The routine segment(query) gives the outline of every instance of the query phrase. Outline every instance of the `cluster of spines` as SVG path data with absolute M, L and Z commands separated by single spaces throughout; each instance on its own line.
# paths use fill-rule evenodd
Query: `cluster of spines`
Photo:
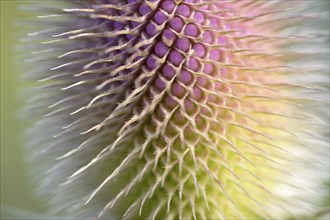
M 48 84 L 43 86 L 48 102 L 56 101 L 48 106 L 52 111 L 48 112 L 39 130 L 56 122 L 59 127 L 54 128 L 54 139 L 41 139 L 48 145 L 39 155 L 54 155 L 59 162 L 47 172 L 55 181 L 47 184 L 58 187 L 55 203 L 68 199 L 64 207 L 57 205 L 56 209 L 79 213 L 83 208 L 89 212 L 76 215 L 105 217 L 109 214 L 127 217 L 156 218 L 242 218 L 259 215 L 264 217 L 270 214 L 264 208 L 274 201 L 282 202 L 268 190 L 286 171 L 283 167 L 291 155 L 277 142 L 299 143 L 299 138 L 285 125 L 295 117 L 310 117 L 306 114 L 295 111 L 295 102 L 288 99 L 277 90 L 280 85 L 292 88 L 314 89 L 305 85 L 286 82 L 298 70 L 282 65 L 286 59 L 305 54 L 277 52 L 282 44 L 301 37 L 274 35 L 272 28 L 282 27 L 281 16 L 273 19 L 274 15 L 281 14 L 289 4 L 285 1 L 266 4 L 262 1 L 132 1 L 74 1 L 72 7 L 58 11 L 59 15 L 41 16 L 45 19 L 58 16 L 68 16 L 65 27 L 55 21 L 53 25 L 65 30 L 48 30 L 32 34 L 42 36 L 50 34 L 56 39 L 45 41 L 45 46 L 54 44 L 60 47 L 46 50 L 59 51 L 59 65 L 51 67 L 50 75 L 39 80 Z M 270 22 L 275 25 L 271 28 L 264 26 Z

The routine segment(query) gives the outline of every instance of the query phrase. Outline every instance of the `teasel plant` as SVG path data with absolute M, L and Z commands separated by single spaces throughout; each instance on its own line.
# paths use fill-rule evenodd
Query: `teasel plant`
M 22 2 L 22 7 L 35 17 L 24 23 L 28 33 L 22 44 L 29 54 L 24 65 L 27 70 L 23 77 L 35 86 L 26 92 L 26 115 L 33 125 L 28 129 L 26 150 L 31 167 L 29 175 L 35 182 L 37 192 L 42 200 L 49 205 L 49 216 L 86 219 L 300 219 L 316 215 L 323 217 L 329 210 L 320 206 L 320 198 L 328 193 L 328 187 L 323 184 L 329 177 L 329 65 L 328 11 L 321 1 L 277 0 L 271 1 L 243 0 L 90 0 L 70 1 L 59 0 Z

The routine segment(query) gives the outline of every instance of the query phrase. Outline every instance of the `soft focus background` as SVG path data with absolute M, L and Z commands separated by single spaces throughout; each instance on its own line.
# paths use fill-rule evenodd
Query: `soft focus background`
M 1 143 L 1 207 L 1 219 L 10 217 L 6 212 L 13 212 L 13 209 L 16 209 L 17 218 L 21 215 L 22 218 L 27 218 L 27 214 L 17 210 L 30 210 L 34 212 L 42 212 L 44 208 L 33 195 L 32 190 L 32 184 L 29 183 L 27 172 L 28 167 L 24 161 L 23 136 L 23 130 L 27 126 L 19 116 L 22 101 L 19 97 L 18 89 L 23 86 L 19 79 L 20 72 L 24 70 L 19 68 L 19 64 L 23 62 L 19 57 L 15 51 L 19 41 L 20 34 L 19 30 L 22 31 L 22 27 L 17 23 L 18 19 L 25 19 L 26 15 L 19 11 L 18 6 L 21 1 L 15 0 L 0 0 L 1 12 L 1 28 L 0 32 L 1 36 L 1 61 L 0 65 L 1 71 L 1 100 L 1 135 L 0 139 Z
M 15 50 L 16 50 L 19 43 L 20 33 L 23 24 L 19 24 L 18 20 L 24 20 L 29 16 L 19 11 L 18 6 L 22 1 L 18 0 L 0 0 L 1 13 L 0 14 L 1 28 L 0 32 L 1 36 L 1 61 L 0 65 L 1 81 L 1 135 L 0 139 L 1 143 L 1 192 L 1 219 L 19 218 L 24 219 L 44 219 L 41 214 L 35 215 L 32 213 L 43 213 L 45 210 L 45 205 L 38 201 L 37 197 L 33 196 L 33 184 L 29 181 L 28 170 L 28 166 L 24 158 L 24 143 L 23 130 L 29 126 L 19 116 L 19 112 L 22 107 L 23 100 L 19 98 L 19 89 L 26 86 L 20 79 L 20 74 L 25 71 L 19 66 L 23 61 Z M 324 207 L 329 207 L 329 194 L 321 198 Z M 325 6 L 329 8 L 329 0 L 324 0 Z M 312 217 L 306 217 L 306 219 L 317 219 L 317 215 Z M 329 183 L 324 183 L 326 188 L 329 188 Z M 302 219 L 299 216 L 292 219 Z M 24 54 L 24 51 L 19 52 Z M 321 219 L 329 218 L 327 217 Z

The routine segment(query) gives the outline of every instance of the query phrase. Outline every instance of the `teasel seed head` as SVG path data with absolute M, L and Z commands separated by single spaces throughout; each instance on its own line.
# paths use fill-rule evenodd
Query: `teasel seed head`
M 31 63 L 33 71 L 26 74 L 29 79 L 38 80 L 40 85 L 30 96 L 29 111 L 37 121 L 31 132 L 30 148 L 31 158 L 36 165 L 34 170 L 40 178 L 39 189 L 49 202 L 51 213 L 83 218 L 165 219 L 216 219 L 283 218 L 291 214 L 303 214 L 313 207 L 312 198 L 318 195 L 318 181 L 315 173 L 329 166 L 326 159 L 320 159 L 326 152 L 328 127 L 327 123 L 328 83 L 325 73 L 326 54 L 323 50 L 327 38 L 317 24 L 324 22 L 313 9 L 311 1 L 271 1 L 141 0 L 81 0 L 77 1 L 50 1 L 26 5 L 40 16 L 31 23 L 38 30 L 29 34 L 29 44 L 33 49 Z

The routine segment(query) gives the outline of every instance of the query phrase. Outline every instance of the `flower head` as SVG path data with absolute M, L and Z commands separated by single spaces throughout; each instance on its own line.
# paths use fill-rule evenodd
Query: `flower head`
M 43 17 L 37 22 L 39 26 L 45 24 L 46 29 L 32 34 L 32 39 L 41 38 L 44 43 L 35 47 L 41 48 L 41 69 L 32 74 L 42 83 L 41 88 L 35 96 L 39 101 L 29 104 L 46 117 L 40 118 L 34 130 L 39 138 L 33 140 L 32 150 L 44 172 L 42 188 L 53 196 L 50 200 L 53 212 L 66 213 L 70 216 L 86 217 L 197 219 L 280 218 L 293 211 L 305 212 L 299 203 L 312 194 L 304 192 L 305 188 L 314 188 L 314 184 L 307 186 L 308 177 L 300 174 L 306 170 L 306 160 L 314 161 L 325 142 L 322 132 L 325 117 L 316 110 L 325 109 L 324 101 L 327 89 L 321 82 L 322 72 L 315 67 L 323 62 L 314 59 L 322 56 L 320 48 L 316 45 L 318 30 L 309 26 L 304 30 L 306 22 L 316 21 L 307 16 L 310 2 L 282 1 L 232 1 L 174 0 L 142 1 L 136 0 L 120 1 L 82 0 L 68 2 L 62 1 L 50 2 L 39 10 L 52 13 Z M 298 12 L 305 12 L 307 17 L 301 16 Z M 302 198 L 295 197 L 303 194 Z

